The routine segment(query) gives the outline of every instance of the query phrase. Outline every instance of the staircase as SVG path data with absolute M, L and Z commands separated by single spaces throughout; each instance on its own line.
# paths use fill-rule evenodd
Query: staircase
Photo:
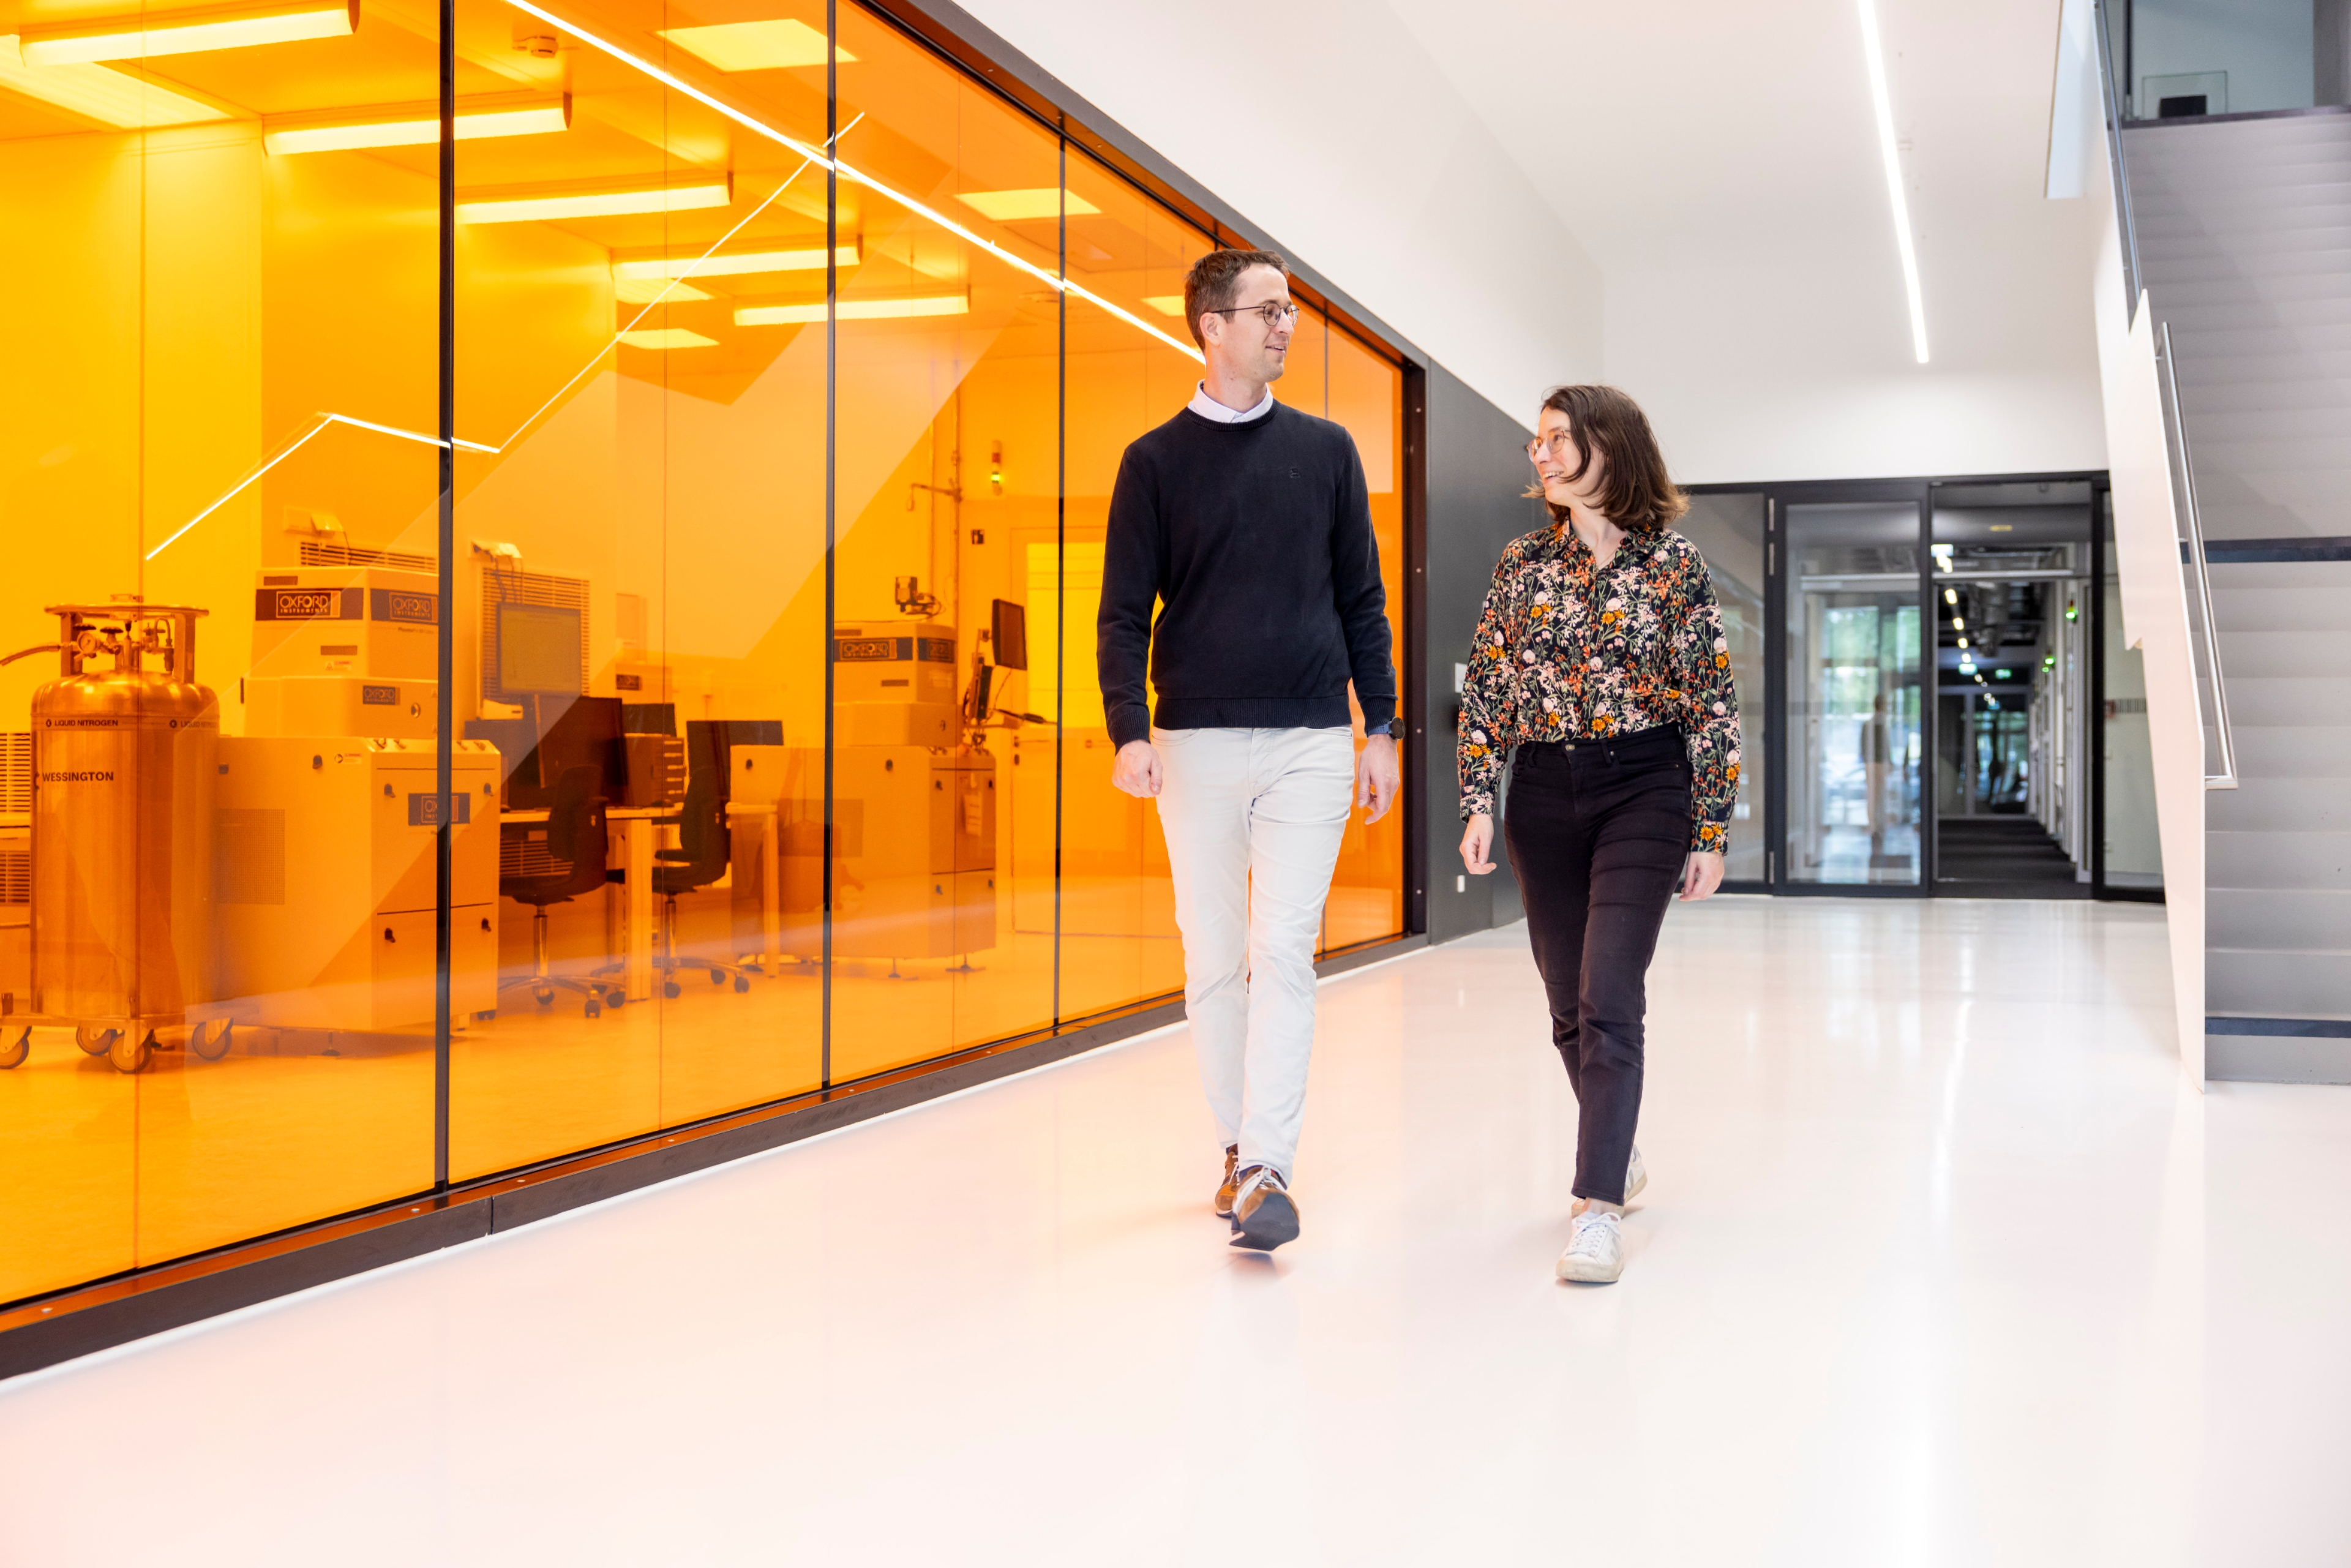
M 2126 129 L 2123 137 L 2141 279 L 2158 320 L 2168 324 L 2209 559 L 2223 684 L 2231 717 L 2241 788 L 2207 794 L 2207 1077 L 2351 1083 L 2351 112 L 2321 110 L 2233 120 L 2177 121 Z

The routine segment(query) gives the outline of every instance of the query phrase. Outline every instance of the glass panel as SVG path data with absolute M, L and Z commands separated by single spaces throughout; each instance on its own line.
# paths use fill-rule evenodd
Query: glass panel
M 460 9 L 460 96 L 569 91 L 569 127 L 555 133 L 461 139 L 458 152 L 458 434 L 484 447 L 459 455 L 456 709 L 470 740 L 494 747 L 500 801 L 496 998 L 468 1000 L 452 1051 L 452 1175 L 463 1179 L 815 1087 L 820 1077 L 823 652 L 824 182 L 804 155 L 659 83 L 643 66 L 584 46 L 497 0 L 466 0 Z M 704 19 L 656 6 L 607 7 L 590 19 L 622 50 L 718 89 L 783 136 L 823 139 L 822 9 L 782 19 L 815 35 L 806 64 L 740 68 L 739 35 L 685 31 Z
M 2135 118 L 2150 119 L 2310 108 L 2319 75 L 2328 74 L 2316 55 L 2312 5 L 2251 5 L 2241 0 L 2165 0 L 2164 5 L 2121 5 L 2112 8 L 2129 26 L 2127 61 L 2137 81 L 2124 81 Z M 2341 66 L 2334 65 L 2334 81 L 2339 86 Z M 2342 45 L 2332 46 L 2339 58 Z
M 840 232 L 860 247 L 861 264 L 841 287 L 837 352 L 836 837 L 832 1064 L 836 1082 L 1051 1025 L 1056 960 L 1040 855 L 1017 852 L 1009 776 L 1019 773 L 1018 823 L 1040 835 L 1056 812 L 1048 756 L 1021 747 L 1026 718 L 981 719 L 972 704 L 984 668 L 997 712 L 996 672 L 1017 622 L 1050 593 L 1058 466 L 1060 175 L 1056 139 L 883 23 L 847 8 L 841 13 L 842 119 L 862 117 L 841 149 L 859 176 L 840 185 Z M 1064 656 L 1051 638 L 1029 659 L 1029 696 L 1035 696 L 1037 659 Z M 1031 877 L 1019 898 L 1004 883 L 1016 864 Z M 1015 671 L 1003 687 L 1008 716 L 1023 681 Z
M 0 277 L 26 302 L 0 380 L 0 499 L 12 569 L 0 593 L 0 653 L 80 633 L 80 653 L 42 652 L 0 669 L 0 1178 L 25 1196 L 0 1230 L 0 1301 L 171 1258 L 413 1193 L 433 1182 L 433 831 L 406 813 L 430 776 L 435 660 L 430 555 L 362 570 L 357 550 L 429 551 L 435 490 L 433 168 L 431 149 L 318 150 L 321 127 L 349 126 L 438 91 L 433 25 L 366 12 L 344 36 L 177 54 L 144 66 L 26 67 L 0 88 Z M 62 20 L 71 9 L 33 5 L 23 21 Z
M 1789 647 L 1786 878 L 1797 883 L 1918 884 L 1922 789 L 1918 511 L 1911 503 L 1837 503 L 1788 507 L 1787 636 Z
M 2102 586 L 2103 697 L 2103 826 L 2104 881 L 2112 888 L 2148 890 L 2163 887 L 2159 830 L 2152 773 L 2152 755 L 2142 651 L 2127 644 L 2118 581 L 2110 569 Z M 2106 560 L 2113 561 L 2110 491 L 2101 526 L 2107 543 Z
M 1070 190 L 1099 211 L 1071 220 L 1070 276 L 1074 283 L 1130 312 L 1155 332 L 1071 298 L 1067 362 L 1068 434 L 1065 509 L 1068 563 L 1060 680 L 1065 683 L 1062 779 L 1062 1017 L 1080 1018 L 1182 989 L 1184 975 L 1165 843 L 1153 803 L 1122 795 L 1110 783 L 1112 758 L 1095 657 L 1101 563 L 1112 486 L 1126 444 L 1176 413 L 1191 397 L 1201 366 L 1181 316 L 1182 284 L 1192 262 L 1213 246 L 1207 235 L 1169 214 L 1119 177 L 1073 149 L 1069 153 Z M 1287 376 L 1277 395 L 1291 395 Z
M 1744 762 L 1767 757 L 1769 716 L 1765 701 L 1763 645 L 1766 505 L 1761 493 L 1692 495 L 1689 511 L 1675 527 L 1698 547 L 1707 561 L 1724 622 L 1740 716 L 1742 765 L 1734 802 L 1725 866 L 1726 881 L 1761 882 L 1768 878 L 1763 795 L 1765 769 Z
M 1938 883 L 1959 893 L 1974 883 L 2053 896 L 2077 896 L 2089 880 L 2087 731 L 2089 486 L 2081 482 L 1938 486 L 1934 491 L 1932 557 L 1936 580 Z
M 1401 661 L 1404 648 L 1404 591 L 1402 371 L 1339 329 L 1329 332 L 1329 417 L 1349 429 L 1362 457 L 1386 601 L 1394 660 Z M 1325 948 L 1339 948 L 1400 934 L 1404 924 L 1404 812 L 1398 806 L 1375 824 L 1366 824 L 1360 808 L 1352 812 L 1333 876 L 1322 928 Z M 1351 692 L 1351 711 L 1360 750 L 1364 716 Z

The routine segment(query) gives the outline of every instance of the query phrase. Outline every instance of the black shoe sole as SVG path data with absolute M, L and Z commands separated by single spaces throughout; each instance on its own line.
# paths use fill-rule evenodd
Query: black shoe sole
M 1245 1224 L 1237 1215 L 1231 1223 L 1236 1235 L 1229 1246 L 1268 1251 L 1296 1239 L 1301 1229 L 1297 1207 L 1287 1194 L 1277 1190 L 1264 1194 Z

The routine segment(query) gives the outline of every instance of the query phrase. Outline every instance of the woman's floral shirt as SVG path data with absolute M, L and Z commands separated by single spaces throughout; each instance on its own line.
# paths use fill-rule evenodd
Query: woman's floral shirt
M 1707 566 L 1695 545 L 1671 530 L 1628 533 L 1604 569 L 1570 527 L 1556 524 L 1515 540 L 1504 550 L 1481 613 L 1465 687 L 1458 751 L 1463 817 L 1491 812 L 1505 754 L 1516 744 L 1600 738 L 1675 723 L 1684 728 L 1692 771 L 1693 850 L 1723 850 L 1740 765 L 1740 728 L 1727 642 Z

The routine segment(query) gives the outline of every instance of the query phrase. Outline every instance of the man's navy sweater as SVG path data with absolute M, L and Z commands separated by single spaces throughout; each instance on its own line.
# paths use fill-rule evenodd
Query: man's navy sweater
M 1362 463 L 1344 427 L 1279 404 L 1262 419 L 1222 424 L 1185 410 L 1125 449 L 1110 505 L 1098 632 L 1098 670 L 1113 745 L 1147 738 L 1154 717 L 1145 695 L 1146 670 L 1157 693 L 1156 721 L 1162 729 L 1339 727 L 1350 724 L 1347 689 L 1351 678 L 1367 727 L 1376 731 L 1395 716 L 1396 690 L 1383 588 Z

